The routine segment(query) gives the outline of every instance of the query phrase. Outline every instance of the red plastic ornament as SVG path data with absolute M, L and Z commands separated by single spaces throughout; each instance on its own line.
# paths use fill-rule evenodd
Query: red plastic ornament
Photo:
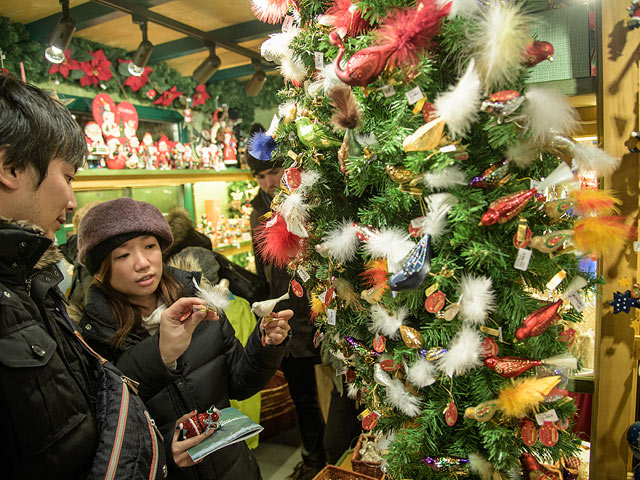
M 291 282 L 291 289 L 296 297 L 301 298 L 303 295 L 303 288 L 297 280 L 293 279 Z
M 286 192 L 293 192 L 300 186 L 301 182 L 301 174 L 299 170 L 295 167 L 291 167 L 286 169 L 281 179 L 281 185 Z
M 530 420 L 526 420 L 523 424 L 521 430 L 521 437 L 525 445 L 529 446 L 533 446 L 537 441 L 538 433 L 535 424 Z
M 521 454 L 520 459 L 523 468 L 524 478 L 527 480 L 559 480 L 558 476 L 542 465 L 529 453 L 526 452 Z
M 392 372 L 398 370 L 402 365 L 394 360 L 392 359 L 385 359 L 380 362 L 381 369 L 387 372 Z
M 348 61 L 345 70 L 340 69 L 340 64 L 344 51 L 344 45 L 342 40 L 336 32 L 332 31 L 329 36 L 331 44 L 339 47 L 339 52 L 334 62 L 334 68 L 336 76 L 345 83 L 352 86 L 366 86 L 377 78 L 384 68 L 389 57 L 393 51 L 390 47 L 372 46 L 356 52 Z
M 382 335 L 378 334 L 374 339 L 373 344 L 373 348 L 376 352 L 381 353 L 385 351 L 386 347 L 386 338 Z
M 548 304 L 527 316 L 521 326 L 516 330 L 515 337 L 518 340 L 522 340 L 526 338 L 538 336 L 545 332 L 548 327 L 556 320 L 558 311 L 563 302 L 562 300 L 560 300 Z
M 548 447 L 552 447 L 556 445 L 558 441 L 559 437 L 557 426 L 551 422 L 545 422 L 540 429 L 539 436 L 540 434 L 540 440 L 542 444 Z
M 362 423 L 362 428 L 365 430 L 369 431 L 373 429 L 377 425 L 378 419 L 380 415 L 377 412 L 373 411 L 364 417 L 361 423 Z
M 221 411 L 212 406 L 205 412 L 193 415 L 185 422 L 178 425 L 181 430 L 184 438 L 189 438 L 209 431 L 212 429 L 217 430 L 219 427 L 218 420 L 220 419 Z
M 454 401 L 451 401 L 448 405 L 444 412 L 447 425 L 451 427 L 454 426 L 457 421 L 458 417 L 458 410 L 456 406 Z
M 542 362 L 538 360 L 532 360 L 509 356 L 503 357 L 494 357 L 486 358 L 484 361 L 485 366 L 496 373 L 497 373 L 505 378 L 513 378 L 536 366 L 542 365 Z
M 572 328 L 568 328 L 564 330 L 559 334 L 559 341 L 563 342 L 567 344 L 569 348 L 573 346 L 574 340 L 575 342 L 576 333 L 575 329 Z
M 494 357 L 498 354 L 498 345 L 496 341 L 491 337 L 486 337 L 483 342 L 481 347 L 481 351 L 485 359 L 489 358 Z
M 425 302 L 425 309 L 430 313 L 434 314 L 441 311 L 444 307 L 446 299 L 445 295 L 442 291 L 438 291 L 434 292 L 428 296 Z
M 436 109 L 433 103 L 431 102 L 425 101 L 422 108 L 422 112 L 425 123 L 428 123 L 435 118 L 436 114 Z
M 351 369 L 347 369 L 345 375 L 347 384 L 348 383 L 353 383 L 356 379 L 356 374 L 355 370 Z
M 526 60 L 524 64 L 528 67 L 532 67 L 545 60 L 553 61 L 554 48 L 552 44 L 546 41 L 535 41 L 526 48 L 525 56 Z
M 487 211 L 481 218 L 481 224 L 485 226 L 493 225 L 495 223 L 504 223 L 510 220 L 517 215 L 524 209 L 528 202 L 538 191 L 534 188 L 532 189 L 513 193 L 497 200 L 491 203 Z

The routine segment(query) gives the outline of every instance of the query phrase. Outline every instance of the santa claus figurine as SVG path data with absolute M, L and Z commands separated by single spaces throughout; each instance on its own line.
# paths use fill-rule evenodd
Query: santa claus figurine
M 212 406 L 204 412 L 196 414 L 192 416 L 185 422 L 180 423 L 178 426 L 182 434 L 183 438 L 190 438 L 201 434 L 210 432 L 212 430 L 217 430 L 220 426 L 218 422 L 221 416 L 221 411 L 214 406 Z

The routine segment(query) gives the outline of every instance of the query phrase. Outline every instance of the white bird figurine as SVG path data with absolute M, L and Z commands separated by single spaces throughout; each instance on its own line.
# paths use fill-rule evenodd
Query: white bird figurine
M 270 316 L 274 309 L 277 303 L 283 300 L 287 300 L 290 298 L 288 292 L 278 298 L 274 299 L 270 299 L 258 302 L 253 302 L 251 309 L 258 317 L 265 318 Z

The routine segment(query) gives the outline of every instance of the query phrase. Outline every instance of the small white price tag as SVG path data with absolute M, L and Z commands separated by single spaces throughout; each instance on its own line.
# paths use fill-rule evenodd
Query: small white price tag
M 310 278 L 310 276 L 308 272 L 301 266 L 299 266 L 296 271 L 298 276 L 303 282 L 303 283 L 307 282 Z
M 315 68 L 318 70 L 322 70 L 324 67 L 324 54 L 321 52 L 314 52 L 314 56 Z
M 517 257 L 514 264 L 514 268 L 523 271 L 527 271 L 530 261 L 532 254 L 532 250 L 519 248 L 518 251 Z
M 410 106 L 414 104 L 424 97 L 424 96 L 422 92 L 419 87 L 420 86 L 416 86 L 416 87 L 406 92 L 406 97 Z
M 385 97 L 389 97 L 394 95 L 396 93 L 395 88 L 391 85 L 386 85 L 381 88 L 381 90 L 382 92 Z
M 336 310 L 334 309 L 327 309 L 327 323 L 330 325 L 335 326 L 336 324 Z
M 531 179 L 530 184 L 530 188 L 533 189 L 537 189 L 541 182 L 537 180 Z
M 453 152 L 457 150 L 457 149 L 456 145 L 452 144 L 440 148 L 440 152 L 444 153 Z
M 558 417 L 557 414 L 554 409 L 548 411 L 536 414 L 535 417 L 538 424 L 538 425 L 542 426 L 546 422 L 551 422 L 553 423 L 558 421 Z
M 633 248 L 635 252 L 640 252 L 640 241 L 634 241 L 633 244 Z
M 586 305 L 578 291 L 572 291 L 567 297 L 574 308 L 576 310 L 581 313 L 586 307 Z
M 294 18 L 290 15 L 286 15 L 284 19 L 282 25 L 282 32 L 288 32 L 291 28 L 293 25 Z

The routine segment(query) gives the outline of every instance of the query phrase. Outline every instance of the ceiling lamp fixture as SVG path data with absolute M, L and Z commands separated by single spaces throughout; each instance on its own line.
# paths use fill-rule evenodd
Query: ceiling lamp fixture
M 134 14 L 133 22 L 138 24 L 142 33 L 142 40 L 134 53 L 128 66 L 129 73 L 133 76 L 140 76 L 144 73 L 144 69 L 146 66 L 153 50 L 153 44 L 147 39 L 147 23 L 146 19 L 138 19 Z
M 193 79 L 198 84 L 204 84 L 215 74 L 221 65 L 221 61 L 215 52 L 215 43 L 209 42 L 205 42 L 205 46 L 209 49 L 209 56 L 193 71 Z
M 245 90 L 248 96 L 255 96 L 259 93 L 263 86 L 266 81 L 267 76 L 262 68 L 259 60 L 252 60 L 252 64 L 253 64 L 255 68 L 255 72 L 252 77 L 246 85 Z
M 69 10 L 69 0 L 60 0 L 60 4 L 62 5 L 62 16 L 58 21 L 52 33 L 48 46 L 45 51 L 45 58 L 52 63 L 62 63 L 65 59 L 64 52 L 69 46 L 71 39 L 76 28 L 76 22 L 71 18 Z

